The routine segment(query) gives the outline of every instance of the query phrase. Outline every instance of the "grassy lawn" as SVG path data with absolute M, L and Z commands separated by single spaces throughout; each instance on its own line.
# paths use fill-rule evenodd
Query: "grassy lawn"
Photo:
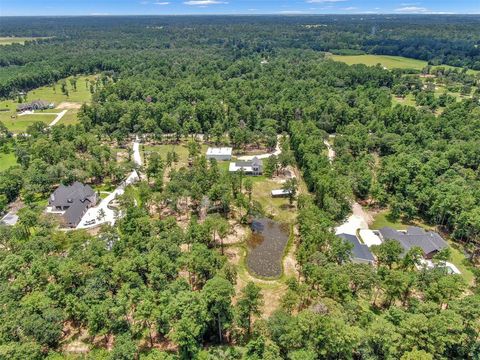
M 253 181 L 253 188 L 252 199 L 259 202 L 267 214 L 273 215 L 274 220 L 284 223 L 293 223 L 296 218 L 296 211 L 295 207 L 290 207 L 288 198 L 272 198 L 271 193 L 272 190 L 282 188 L 282 184 L 262 176 L 258 177 L 250 177 Z
M 47 114 L 37 115 L 33 114 L 31 115 L 27 115 L 15 118 L 15 119 L 10 118 L 6 120 L 1 119 L 8 129 L 14 133 L 17 133 L 26 131 L 27 127 L 31 125 L 35 122 L 43 122 L 48 125 L 55 119 L 56 115 L 45 115 Z
M 79 122 L 77 115 L 78 114 L 78 110 L 76 109 L 69 109 L 67 112 L 57 124 L 70 125 L 78 124 Z
M 382 211 L 375 215 L 373 223 L 369 226 L 372 229 L 377 230 L 383 227 L 387 227 L 387 226 L 397 230 L 403 230 L 407 228 L 408 224 L 403 223 L 401 220 L 396 221 L 392 221 L 389 217 L 389 212 L 387 211 Z
M 56 106 L 62 102 L 75 102 L 79 103 L 88 102 L 91 100 L 91 94 L 87 85 L 86 80 L 90 80 L 96 78 L 94 74 L 89 76 L 77 76 L 77 88 L 76 92 L 68 80 L 72 77 L 65 79 L 69 95 L 67 96 L 62 93 L 61 88 L 60 81 L 52 85 L 44 86 L 28 92 L 27 97 L 27 101 L 40 99 L 54 102 Z
M 0 45 L 20 44 L 24 44 L 26 41 L 43 39 L 47 38 L 45 37 L 0 37 Z
M 17 164 L 16 159 L 13 152 L 11 152 L 6 154 L 4 153 L 0 153 L 0 172 L 4 171 L 10 167 L 13 166 Z
M 460 246 L 456 243 L 448 239 L 448 242 L 450 246 L 451 254 L 449 261 L 455 265 L 461 272 L 462 277 L 467 284 L 473 284 L 474 276 L 471 270 L 469 269 L 467 260 L 461 250 Z
M 420 70 L 424 68 L 428 63 L 425 61 L 407 58 L 398 56 L 376 55 L 332 55 L 330 58 L 336 61 L 340 61 L 345 63 L 349 65 L 358 64 L 364 64 L 368 66 L 373 66 L 377 64 L 380 64 L 388 69 L 397 68 L 406 68 Z
M 392 105 L 394 105 L 398 104 L 411 106 L 415 107 L 416 106 L 416 102 L 414 97 L 413 94 L 407 94 L 404 99 L 395 96 L 395 95 L 392 94 Z

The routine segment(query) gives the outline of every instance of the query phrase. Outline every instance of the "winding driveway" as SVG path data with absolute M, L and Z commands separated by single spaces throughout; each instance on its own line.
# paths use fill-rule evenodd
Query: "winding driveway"
M 125 181 L 124 181 L 111 193 L 105 198 L 95 207 L 88 209 L 75 229 L 81 229 L 92 228 L 105 223 L 110 223 L 112 226 L 121 214 L 109 208 L 109 204 L 118 196 L 121 196 L 124 192 L 126 187 L 129 185 L 139 181 L 139 175 L 136 170 L 133 170 Z M 139 138 L 137 137 L 133 144 L 133 158 L 135 163 L 139 166 L 141 166 L 142 162 L 139 149 L 140 147 Z

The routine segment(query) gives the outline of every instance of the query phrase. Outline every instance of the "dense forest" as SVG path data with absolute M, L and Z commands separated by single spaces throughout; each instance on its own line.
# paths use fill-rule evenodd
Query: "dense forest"
M 49 126 L 35 122 L 22 134 L 14 134 L 0 122 L 0 149 L 14 152 L 16 164 L 0 173 L 0 210 L 7 209 L 13 202 L 24 202 L 16 226 L 0 226 L 0 359 L 369 359 L 479 359 L 480 355 L 480 173 L 480 75 L 466 71 L 480 69 L 480 17 L 474 16 L 341 16 L 273 17 L 208 17 L 4 18 L 0 23 L 1 36 L 41 36 L 47 39 L 0 47 L 0 97 L 20 100 L 30 90 L 73 75 L 100 74 L 97 86 L 91 88 L 92 101 L 81 106 L 78 124 Z M 289 211 L 297 213 L 294 223 L 295 275 L 281 278 L 283 289 L 278 308 L 267 315 L 263 313 L 269 289 L 260 283 L 239 278 L 240 267 L 227 256 L 228 244 L 224 244 L 235 219 L 245 225 L 251 216 L 267 212 L 251 193 L 256 182 L 242 174 L 229 174 L 217 161 L 206 161 L 201 144 L 230 145 L 240 154 L 249 149 L 274 149 L 279 137 L 281 154 L 265 161 L 267 178 L 289 167 L 299 167 L 306 189 L 302 194 L 293 181 L 284 186 L 291 192 Z M 350 262 L 352 248 L 331 231 L 349 215 L 352 201 L 362 201 L 375 208 L 388 209 L 392 218 L 424 223 L 452 239 L 462 250 L 475 279 L 468 283 L 463 277 L 446 273 L 442 267 L 417 269 L 421 256 L 416 246 L 405 253 L 394 240 L 373 247 L 377 266 Z M 145 176 L 118 199 L 121 217 L 114 226 L 104 225 L 95 232 L 59 230 L 56 221 L 44 213 L 45 200 L 58 185 L 79 181 L 98 186 L 117 186 L 134 167 Z M 330 60 L 327 53 L 353 52 L 404 56 L 461 68 L 412 70 L 388 70 L 380 66 L 348 65 Z M 181 167 L 178 152 L 143 151 L 145 165 L 134 164 L 128 145 L 137 136 L 149 143 L 186 143 L 189 165 Z M 465 92 L 459 99 L 447 94 L 436 97 L 433 78 Z M 335 159 L 328 159 L 325 142 L 334 135 Z M 405 105 L 394 99 L 414 95 L 416 106 Z M 433 262 L 446 261 L 451 255 L 447 249 L 434 256 Z M 80 340 L 88 345 L 87 351 L 72 351 Z M 202 211 L 207 201 L 211 207 L 206 215 Z

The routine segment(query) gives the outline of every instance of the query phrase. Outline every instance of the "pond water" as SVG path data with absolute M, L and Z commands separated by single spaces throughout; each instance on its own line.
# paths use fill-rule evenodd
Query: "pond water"
M 246 262 L 248 269 L 255 274 L 264 277 L 277 277 L 281 275 L 282 271 L 282 260 L 285 248 L 289 238 L 289 225 L 279 223 L 267 218 L 260 218 L 254 220 L 251 225 L 252 233 L 251 238 L 247 241 L 248 251 Z

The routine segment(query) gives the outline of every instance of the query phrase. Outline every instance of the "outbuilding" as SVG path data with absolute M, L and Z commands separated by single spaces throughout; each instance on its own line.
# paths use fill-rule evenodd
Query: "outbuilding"
M 232 156 L 232 148 L 230 147 L 209 147 L 207 150 L 206 156 L 208 160 L 212 159 L 216 159 L 218 161 L 230 161 Z
M 282 198 L 287 197 L 290 195 L 290 191 L 289 190 L 281 189 L 276 189 L 271 191 L 271 196 L 274 198 Z

